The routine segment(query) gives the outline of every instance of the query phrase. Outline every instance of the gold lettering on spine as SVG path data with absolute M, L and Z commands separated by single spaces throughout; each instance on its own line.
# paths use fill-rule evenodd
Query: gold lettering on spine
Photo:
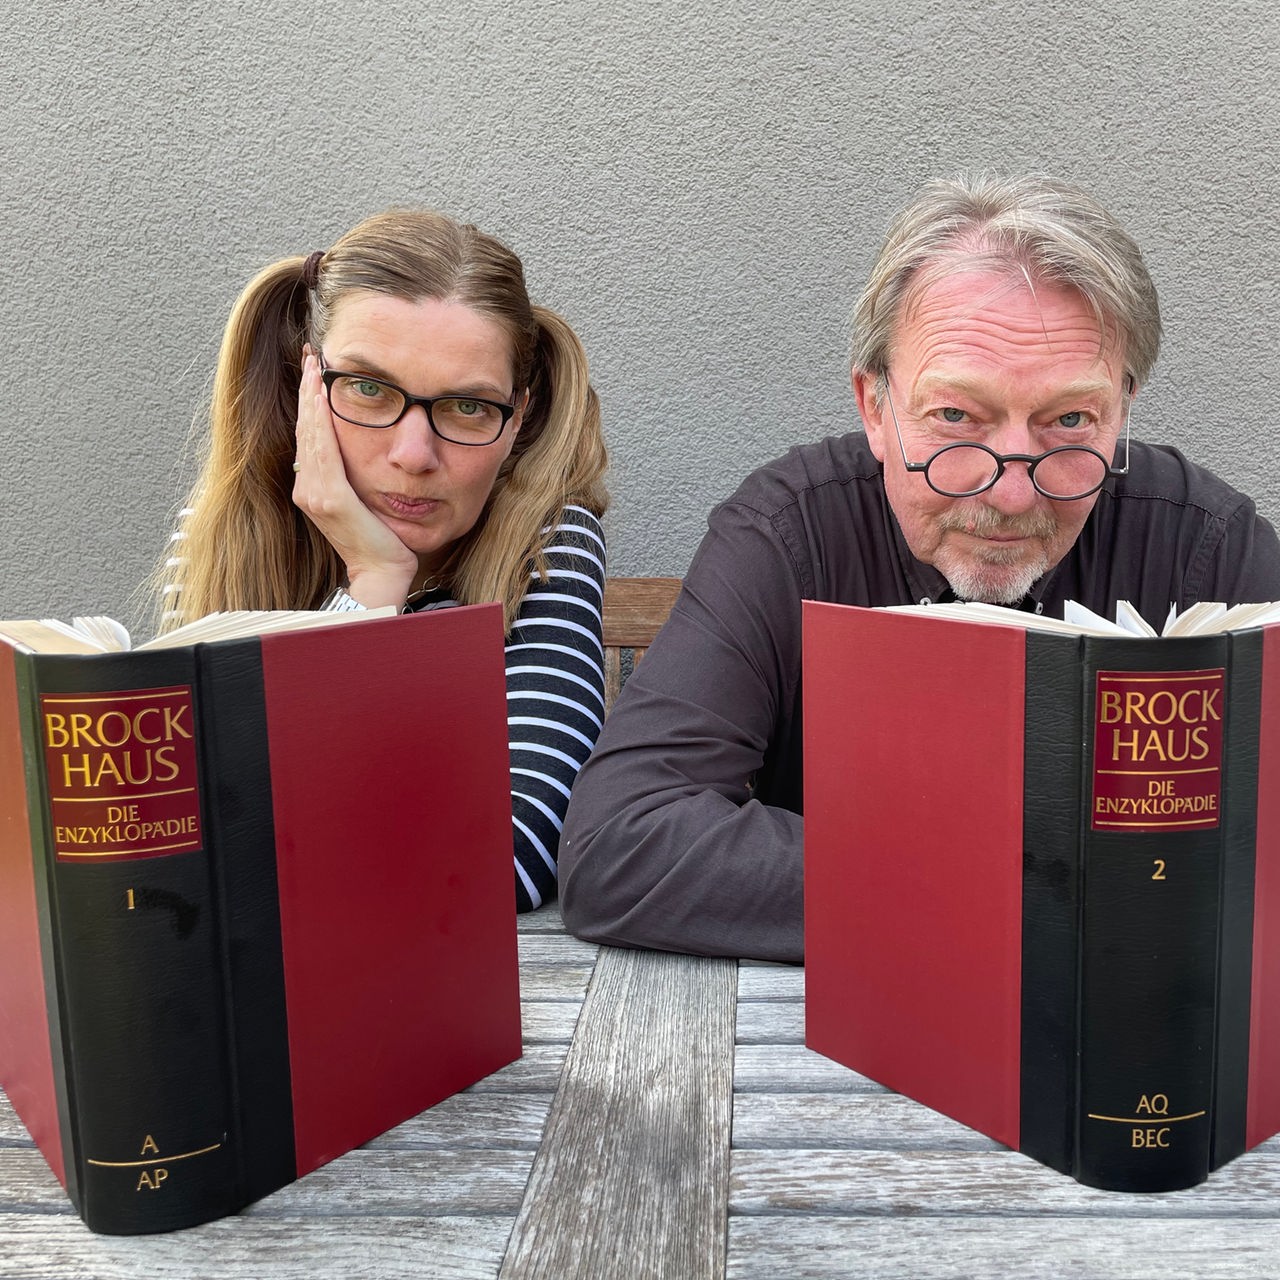
M 1176 1125 L 1204 1117 L 1207 1112 L 1199 1110 L 1179 1115 L 1170 1115 L 1171 1104 L 1168 1096 L 1160 1091 L 1140 1094 L 1132 1116 L 1115 1116 L 1088 1112 L 1088 1118 L 1092 1120 L 1123 1125 L 1129 1128 L 1129 1147 L 1135 1150 L 1168 1150 L 1172 1145 Z
M 1094 728 L 1092 822 L 1093 829 L 1154 831 L 1181 828 L 1212 828 L 1219 823 L 1225 670 L 1215 668 L 1180 672 L 1097 672 Z M 1164 878 L 1161 866 L 1153 879 Z
M 135 858 L 197 850 L 202 846 L 193 693 L 189 685 L 113 693 L 41 695 L 44 751 L 55 849 L 58 860 Z
M 156 1158 L 115 1161 L 87 1158 L 86 1163 L 95 1167 L 110 1168 L 147 1168 L 203 1156 L 219 1150 L 224 1144 L 220 1141 L 195 1150 L 162 1156 L 157 1154 Z M 155 1146 L 153 1139 L 148 1135 L 143 1147 L 145 1152 L 148 1144 Z

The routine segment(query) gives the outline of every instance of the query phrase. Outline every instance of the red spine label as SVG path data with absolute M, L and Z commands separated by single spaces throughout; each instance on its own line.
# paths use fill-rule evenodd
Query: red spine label
M 1092 815 L 1093 830 L 1157 831 L 1217 828 L 1220 818 L 1222 730 L 1225 672 L 1222 668 L 1177 672 L 1097 672 Z
M 41 695 L 41 730 L 49 792 L 54 851 L 59 860 L 127 860 L 198 850 L 202 845 L 195 736 L 195 717 L 191 687 L 182 686 L 116 693 Z

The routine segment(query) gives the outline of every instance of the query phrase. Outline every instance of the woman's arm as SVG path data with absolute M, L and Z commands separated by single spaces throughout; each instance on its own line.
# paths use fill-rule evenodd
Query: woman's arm
M 546 581 L 532 575 L 505 649 L 517 905 L 520 911 L 530 910 L 555 896 L 557 847 L 572 783 L 595 743 L 604 715 L 602 608 L 605 562 L 604 536 L 598 519 L 582 507 L 568 506 L 550 532 L 545 552 L 548 569 Z

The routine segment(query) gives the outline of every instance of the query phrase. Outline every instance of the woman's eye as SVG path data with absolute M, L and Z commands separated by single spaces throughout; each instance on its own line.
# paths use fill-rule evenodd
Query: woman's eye
M 953 407 L 946 407 L 941 410 L 940 414 L 943 420 L 948 423 L 957 424 L 963 421 L 966 415 L 963 411 Z
M 351 390 L 358 396 L 364 398 L 376 398 L 384 394 L 384 389 L 381 383 L 366 379 L 353 379 L 349 385 Z
M 1062 414 L 1058 419 L 1059 425 L 1068 428 L 1075 428 L 1084 425 L 1084 413 L 1077 411 Z

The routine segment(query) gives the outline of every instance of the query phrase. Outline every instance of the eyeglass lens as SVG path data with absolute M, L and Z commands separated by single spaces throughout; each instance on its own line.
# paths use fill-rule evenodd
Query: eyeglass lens
M 1107 474 L 1107 465 L 1102 456 L 1087 448 L 1065 448 L 1041 456 L 1029 466 L 1034 484 L 1046 496 L 1065 500 L 1087 495 L 1102 484 Z M 926 471 L 926 479 L 933 488 L 949 496 L 968 496 L 989 488 L 998 476 L 1000 465 L 996 457 L 986 449 L 966 444 L 958 444 L 943 449 L 930 459 Z
M 373 427 L 386 427 L 395 423 L 405 410 L 406 396 L 392 385 L 352 375 L 335 377 L 329 385 L 330 406 L 341 417 L 358 425 Z M 455 397 L 435 399 L 430 406 L 431 422 L 440 436 L 457 443 L 472 444 L 490 443 L 500 435 L 505 422 L 500 407 L 480 400 Z

